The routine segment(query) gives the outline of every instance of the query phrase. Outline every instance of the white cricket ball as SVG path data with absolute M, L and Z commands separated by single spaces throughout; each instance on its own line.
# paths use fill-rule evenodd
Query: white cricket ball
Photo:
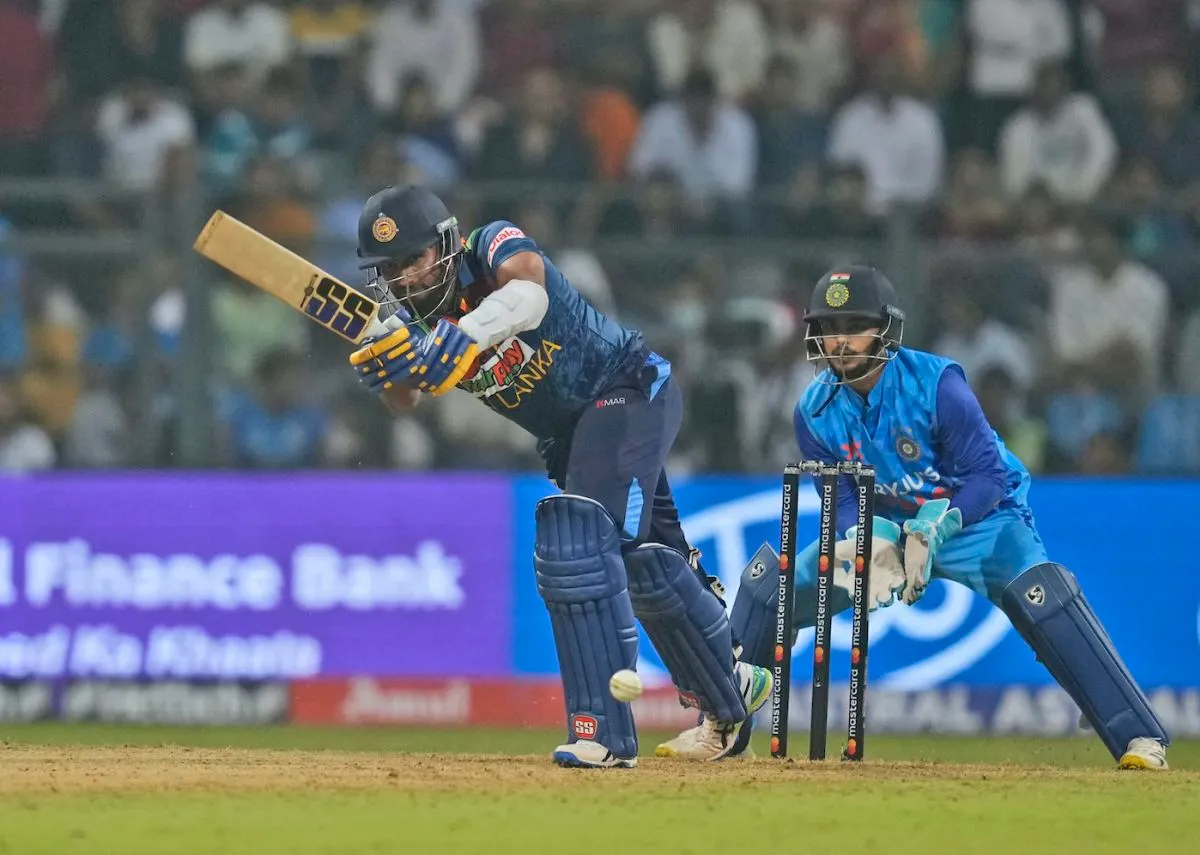
M 643 685 L 639 676 L 633 670 L 623 669 L 614 673 L 610 679 L 609 688 L 614 698 L 622 702 L 629 702 L 639 697 L 643 691 Z

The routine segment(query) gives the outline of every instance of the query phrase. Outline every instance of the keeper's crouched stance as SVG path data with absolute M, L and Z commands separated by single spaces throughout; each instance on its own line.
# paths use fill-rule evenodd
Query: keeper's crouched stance
M 440 199 L 421 187 L 386 188 L 367 200 L 358 225 L 361 267 L 375 271 L 369 288 L 390 313 L 391 334 L 360 349 L 350 358 L 365 386 L 396 410 L 459 388 L 534 436 L 552 479 L 564 492 L 537 505 L 534 565 L 538 588 L 550 616 L 565 692 L 568 740 L 552 753 L 560 765 L 602 768 L 635 766 L 638 747 L 631 706 L 612 697 L 608 683 L 614 672 L 637 664 L 637 618 L 664 661 L 683 700 L 701 710 L 701 723 L 660 747 L 658 754 L 716 761 L 745 749 L 751 715 L 771 694 L 767 669 L 737 662 L 725 606 L 683 534 L 664 466 L 682 419 L 681 393 L 671 381 L 671 365 L 648 348 L 639 332 L 627 329 L 590 306 L 530 238 L 511 222 L 495 221 L 462 238 L 457 222 Z
M 802 458 L 821 460 L 861 459 L 877 468 L 877 490 L 869 600 L 871 609 L 916 602 L 932 577 L 953 580 L 987 597 L 999 608 L 1070 697 L 1122 768 L 1166 769 L 1167 734 L 1145 696 L 1124 665 L 1070 570 L 1049 560 L 1026 501 L 1030 483 L 1028 472 L 990 427 L 959 366 L 953 361 L 900 346 L 903 322 L 892 284 L 877 270 L 852 265 L 829 273 L 815 287 L 806 314 L 809 357 L 827 365 L 796 406 L 794 422 Z M 766 664 L 771 653 L 777 598 L 777 567 L 744 572 L 732 612 L 734 630 L 744 644 L 743 661 Z M 796 560 L 796 626 L 814 625 L 818 544 L 812 543 Z M 830 605 L 835 612 L 851 607 L 852 574 L 838 567 Z M 851 483 L 839 484 L 838 520 L 856 520 Z M 839 565 L 853 556 L 856 531 L 851 526 L 835 549 Z

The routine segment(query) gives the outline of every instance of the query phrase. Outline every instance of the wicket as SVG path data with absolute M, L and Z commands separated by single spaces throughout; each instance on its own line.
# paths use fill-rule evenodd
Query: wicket
M 771 724 L 771 756 L 783 759 L 787 754 L 792 639 L 794 635 L 794 591 L 796 540 L 796 497 L 801 473 L 819 476 L 820 524 L 819 530 L 809 760 L 825 760 L 829 707 L 829 689 L 832 617 L 829 602 L 836 559 L 838 482 L 841 476 L 850 476 L 856 484 L 857 510 L 851 638 L 848 731 L 843 760 L 862 760 L 865 746 L 864 700 L 866 691 L 869 632 L 866 597 L 868 592 L 871 557 L 871 531 L 874 512 L 875 468 L 860 462 L 827 463 L 819 461 L 804 461 L 785 466 L 781 519 L 778 603 L 774 651 L 774 703 Z

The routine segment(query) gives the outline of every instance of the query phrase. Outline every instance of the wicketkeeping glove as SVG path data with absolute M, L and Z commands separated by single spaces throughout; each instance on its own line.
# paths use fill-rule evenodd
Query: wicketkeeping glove
M 916 517 L 905 522 L 903 528 L 905 535 L 903 547 L 904 568 L 907 579 L 902 595 L 903 601 L 910 606 L 919 599 L 930 581 L 934 558 L 941 545 L 962 530 L 962 515 L 959 509 L 950 507 L 950 500 L 943 498 L 924 502 L 919 509 Z
M 907 581 L 899 545 L 901 536 L 901 529 L 899 525 L 883 517 L 875 516 L 872 522 L 872 537 L 869 588 L 867 593 L 868 611 L 872 611 L 892 605 Z M 833 576 L 834 584 L 844 589 L 853 596 L 854 585 L 857 531 L 857 525 L 847 529 L 846 538 L 835 545 L 835 568 Z

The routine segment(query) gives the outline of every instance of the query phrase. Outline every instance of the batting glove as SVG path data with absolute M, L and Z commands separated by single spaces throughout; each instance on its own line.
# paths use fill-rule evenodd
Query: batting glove
M 408 317 L 404 315 L 394 326 L 393 331 L 380 339 L 368 340 L 363 347 L 351 354 L 350 363 L 356 369 L 361 383 L 371 392 L 377 394 L 399 385 L 417 388 L 413 373 L 410 369 L 417 357 L 416 347 L 423 341 L 426 334 L 420 327 L 403 323 Z
M 476 361 L 479 351 L 478 344 L 453 322 L 443 318 L 414 348 L 416 355 L 408 369 L 417 389 L 439 396 L 453 389 L 467 374 Z
M 930 580 L 935 556 L 941 545 L 962 530 L 962 515 L 959 509 L 950 507 L 950 500 L 945 498 L 923 502 L 915 518 L 905 522 L 903 528 L 905 535 L 903 548 L 904 566 L 907 581 L 902 596 L 904 603 L 911 605 L 921 597 Z

